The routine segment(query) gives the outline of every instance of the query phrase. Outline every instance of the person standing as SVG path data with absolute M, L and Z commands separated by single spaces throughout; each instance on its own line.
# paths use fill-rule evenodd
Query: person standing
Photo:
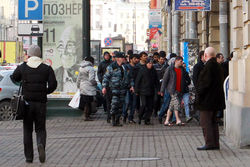
M 205 145 L 197 148 L 197 150 L 216 150 L 220 149 L 219 140 L 219 132 L 218 125 L 216 119 L 217 111 L 225 109 L 225 104 L 223 88 L 223 82 L 224 80 L 222 67 L 217 63 L 215 49 L 211 47 L 205 49 L 204 59 L 206 62 L 204 67 L 199 76 L 197 84 L 197 92 L 196 107 L 200 112 L 200 123 L 202 128 L 205 141 Z
M 99 65 L 98 67 L 97 74 L 99 82 L 102 84 L 103 81 L 103 77 L 105 73 L 108 66 L 112 63 L 111 56 L 109 52 L 104 52 L 104 56 L 103 54 L 104 59 Z M 104 96 L 104 100 L 103 104 L 104 110 L 107 114 L 107 122 L 110 123 L 111 118 L 110 114 L 111 104 L 111 100 L 112 96 L 110 90 L 108 89 L 107 88 L 107 92 Z
M 104 74 L 102 86 L 103 86 L 102 93 L 105 95 L 107 93 L 107 89 L 110 89 L 111 95 L 112 93 L 111 108 L 111 113 L 112 125 L 115 126 L 122 126 L 122 124 L 120 124 L 120 118 L 122 113 L 122 109 L 126 92 L 129 89 L 130 85 L 129 81 L 128 74 L 123 65 L 124 60 L 125 56 L 121 53 L 119 52 L 115 54 L 116 58 L 116 61 L 107 67 L 106 73 Z
M 12 78 L 13 80 L 18 82 L 22 81 L 22 93 L 26 102 L 26 112 L 23 121 L 23 132 L 24 152 L 27 163 L 32 163 L 34 158 L 33 141 L 32 137 L 33 129 L 33 124 L 35 124 L 35 129 L 37 140 L 37 145 L 39 156 L 40 163 L 44 163 L 46 158 L 45 150 L 46 144 L 46 109 L 47 95 L 53 92 L 57 87 L 57 82 L 54 71 L 51 67 L 47 65 L 42 63 L 40 46 L 35 45 L 31 45 L 28 51 L 28 57 L 27 63 L 25 62 L 17 67 L 13 73 Z
M 88 56 L 81 62 L 79 70 L 79 74 L 77 80 L 77 88 L 80 89 L 80 100 L 79 109 L 84 110 L 84 113 L 85 117 L 84 121 L 92 121 L 92 119 L 90 117 L 91 111 L 91 104 L 93 101 L 96 94 L 96 89 L 97 83 L 95 77 L 95 71 L 93 66 L 94 62 L 94 58 L 90 56 Z
M 146 63 L 146 66 L 140 68 L 140 69 L 136 78 L 135 85 L 135 93 L 140 96 L 140 102 L 141 104 L 139 112 L 139 118 L 138 123 L 141 124 L 141 121 L 144 117 L 145 124 L 147 125 L 151 124 L 150 122 L 150 118 L 153 111 L 153 103 L 154 93 L 156 89 L 159 93 L 159 82 L 156 71 L 155 70 L 153 67 L 153 61 L 152 59 L 148 59 Z

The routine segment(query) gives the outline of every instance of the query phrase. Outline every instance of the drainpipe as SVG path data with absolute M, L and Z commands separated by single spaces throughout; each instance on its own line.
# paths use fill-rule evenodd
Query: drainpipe
M 179 32 L 180 25 L 179 20 L 180 22 L 180 13 L 178 11 L 174 11 L 173 13 L 173 17 L 172 21 L 173 31 L 172 44 L 172 46 L 173 44 L 172 49 L 173 47 L 172 52 L 177 54 L 178 56 L 180 53 L 180 46 L 179 42 L 180 30 Z
M 168 14 L 167 26 L 167 30 L 168 44 L 168 52 L 169 54 L 172 53 L 172 14 L 170 11 Z

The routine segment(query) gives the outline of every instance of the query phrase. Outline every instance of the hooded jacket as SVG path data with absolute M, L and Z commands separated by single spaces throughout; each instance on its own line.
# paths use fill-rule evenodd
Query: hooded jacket
M 102 84 L 103 81 L 103 77 L 105 73 L 107 68 L 112 62 L 111 60 L 105 60 L 103 61 L 99 64 L 97 73 L 98 79 Z
M 87 61 L 82 61 L 81 65 L 80 63 L 79 74 L 77 80 L 77 88 L 79 88 L 82 95 L 95 96 L 96 94 L 96 87 L 97 83 L 95 79 L 95 71 L 91 62 Z
M 49 94 L 53 92 L 56 88 L 57 87 L 57 83 L 53 69 L 49 66 L 47 65 L 42 63 L 42 59 L 38 57 L 30 57 L 27 63 L 24 63 L 18 66 L 13 73 L 12 78 L 14 80 L 18 82 L 22 81 L 23 82 L 22 87 L 22 94 L 24 95 L 24 99 L 27 101 L 31 101 L 40 102 L 44 103 L 47 102 L 47 94 Z

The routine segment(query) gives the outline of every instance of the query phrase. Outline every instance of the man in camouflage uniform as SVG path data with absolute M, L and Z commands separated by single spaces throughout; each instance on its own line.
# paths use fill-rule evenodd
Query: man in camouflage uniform
M 102 91 L 104 95 L 107 93 L 107 88 L 110 88 L 112 94 L 111 107 L 111 111 L 112 125 L 115 126 L 122 126 L 119 121 L 122 113 L 122 107 L 125 99 L 126 91 L 129 89 L 130 85 L 129 80 L 128 71 L 126 71 L 123 64 L 125 56 L 125 55 L 119 52 L 118 52 L 115 57 L 116 57 L 116 61 L 111 64 L 107 67 L 106 73 L 104 74 L 102 86 L 103 86 L 103 90 Z

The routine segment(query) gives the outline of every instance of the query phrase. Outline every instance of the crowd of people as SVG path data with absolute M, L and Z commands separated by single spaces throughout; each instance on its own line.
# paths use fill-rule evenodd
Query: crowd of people
M 151 117 L 153 116 L 158 117 L 159 123 L 169 127 L 175 125 L 182 126 L 189 122 L 194 118 L 199 121 L 200 116 L 199 112 L 191 113 L 190 105 L 195 105 L 190 102 L 190 96 L 189 89 L 191 85 L 194 85 L 196 91 L 197 90 L 198 80 L 200 73 L 204 67 L 205 62 L 205 52 L 201 51 L 198 56 L 197 64 L 194 66 L 192 75 L 187 72 L 186 65 L 183 61 L 183 57 L 179 56 L 174 53 L 172 53 L 167 56 L 164 51 L 156 52 L 149 56 L 146 52 L 142 52 L 139 54 L 135 54 L 130 50 L 126 55 L 121 52 L 115 52 L 111 55 L 108 51 L 103 54 L 104 60 L 99 64 L 97 73 L 98 79 L 102 86 L 103 101 L 104 110 L 107 114 L 107 122 L 112 124 L 112 126 L 121 126 L 126 123 L 133 124 L 137 123 L 140 124 L 143 120 L 146 126 L 152 124 Z M 86 109 L 86 103 L 90 104 L 93 100 L 95 93 L 89 94 L 84 93 L 81 97 L 80 107 L 84 110 L 89 111 L 92 109 Z M 215 56 L 217 61 L 224 71 L 223 79 L 225 79 L 228 74 L 228 65 L 228 61 L 224 62 L 223 55 L 219 53 Z M 92 73 L 92 81 L 86 79 L 81 79 L 81 82 L 89 82 L 93 90 L 96 86 L 96 81 L 95 83 Z M 223 110 L 218 111 L 217 119 L 223 117 Z M 78 87 L 81 91 L 87 88 L 83 83 L 81 87 L 78 82 Z M 91 121 L 90 114 L 85 114 L 85 121 Z M 84 75 L 81 71 L 82 66 L 79 74 L 78 79 Z M 185 115 L 185 120 L 181 119 L 180 114 Z M 163 120 L 166 115 L 165 121 Z M 90 61 L 85 59 L 84 61 Z
M 219 142 L 218 117 L 223 117 L 223 112 L 225 105 L 223 83 L 228 73 L 228 63 L 232 57 L 232 53 L 228 60 L 224 62 L 222 54 L 216 54 L 214 48 L 209 47 L 204 51 L 200 51 L 198 62 L 194 67 L 191 81 L 190 75 L 186 70 L 182 57 L 172 53 L 168 57 L 164 51 L 156 52 L 150 57 L 145 51 L 138 54 L 133 54 L 130 50 L 127 55 L 120 52 L 115 52 L 113 57 L 107 52 L 104 53 L 104 60 L 99 65 L 97 73 L 98 79 L 102 86 L 102 93 L 105 100 L 103 103 L 104 109 L 107 114 L 107 122 L 112 124 L 112 126 L 123 126 L 120 121 L 122 116 L 123 123 L 141 124 L 143 120 L 146 126 L 152 124 L 151 116 L 158 116 L 159 123 L 163 123 L 164 114 L 166 117 L 164 124 L 166 126 L 172 126 L 175 124 L 179 126 L 183 126 L 192 119 L 189 107 L 189 85 L 193 82 L 195 89 L 195 105 L 198 112 L 192 116 L 200 119 L 205 141 L 205 145 L 196 149 L 201 150 L 216 150 L 220 149 Z M 17 67 L 11 77 L 15 81 L 22 82 L 22 92 L 25 102 L 25 114 L 23 120 L 23 128 L 24 152 L 27 163 L 32 163 L 34 156 L 32 133 L 34 123 L 37 139 L 37 145 L 40 163 L 44 163 L 46 158 L 46 109 L 47 95 L 53 92 L 57 87 L 57 82 L 55 73 L 51 67 L 43 63 L 39 46 L 33 45 L 28 49 L 28 57 L 27 61 Z M 77 79 L 77 88 L 80 89 L 80 101 L 79 108 L 84 110 L 85 121 L 91 121 L 92 102 L 97 93 L 96 88 L 97 84 L 95 71 L 93 66 L 94 62 L 94 58 L 90 56 L 84 59 L 80 65 L 79 72 Z M 183 123 L 180 117 L 181 107 L 181 101 L 183 101 L 186 120 Z M 134 118 L 137 114 L 138 119 Z

